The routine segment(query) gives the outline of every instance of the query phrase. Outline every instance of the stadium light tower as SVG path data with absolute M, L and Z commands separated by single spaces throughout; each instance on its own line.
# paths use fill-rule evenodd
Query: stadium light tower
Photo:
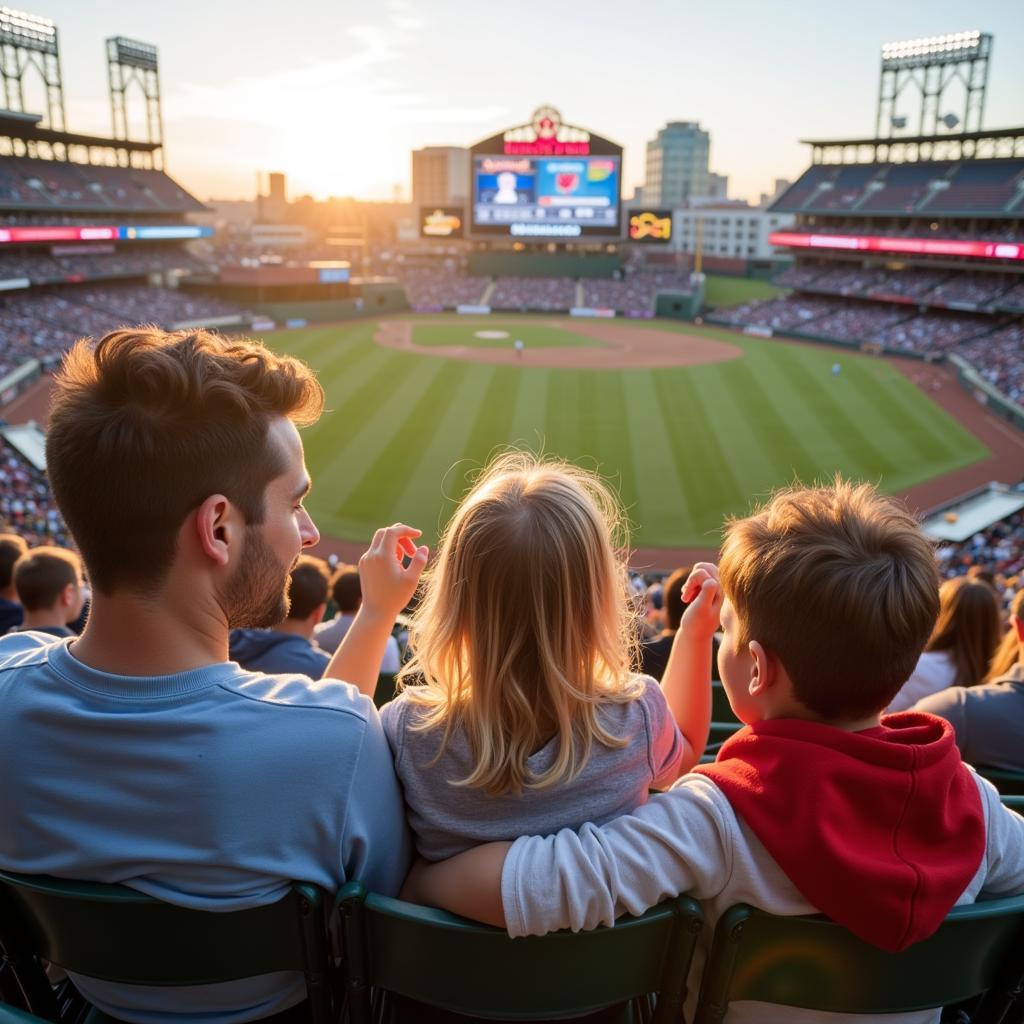
M 920 98 L 919 135 L 935 135 L 951 115 L 940 116 L 943 94 L 956 81 L 962 82 L 966 95 L 962 125 L 963 133 L 981 131 L 989 61 L 993 39 L 992 35 L 975 30 L 885 44 L 882 48 L 880 87 L 876 121 L 876 137 L 891 136 L 900 121 L 906 125 L 906 118 L 897 113 L 898 102 L 905 89 L 916 90 Z
M 131 87 L 137 86 L 144 99 L 146 111 L 147 138 L 141 141 L 157 144 L 151 158 L 153 166 L 163 167 L 163 128 L 157 48 L 153 45 L 121 37 L 106 39 L 109 84 L 114 138 L 130 141 L 128 113 Z
M 34 68 L 42 79 L 46 93 L 45 126 L 58 131 L 65 131 L 65 113 L 57 28 L 52 20 L 2 6 L 0 10 L 0 74 L 3 78 L 5 106 L 8 110 L 24 113 L 35 113 L 25 110 L 24 85 L 27 72 Z

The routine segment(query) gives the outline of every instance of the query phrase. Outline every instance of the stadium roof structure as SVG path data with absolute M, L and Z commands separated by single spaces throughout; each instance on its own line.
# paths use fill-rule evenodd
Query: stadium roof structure
M 112 149 L 127 152 L 151 153 L 160 148 L 160 143 L 127 140 L 62 131 L 41 127 L 41 116 L 0 109 L 0 138 L 28 143 L 43 143 L 51 147 L 60 147 L 65 150 L 69 147 Z
M 801 142 L 812 147 L 812 163 L 844 163 L 909 162 L 933 160 L 964 160 L 1024 156 L 1024 126 L 959 133 L 821 140 L 802 138 Z

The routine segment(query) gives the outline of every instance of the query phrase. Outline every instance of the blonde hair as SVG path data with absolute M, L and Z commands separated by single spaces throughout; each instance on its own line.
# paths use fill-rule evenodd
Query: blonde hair
M 1021 660 L 1022 646 L 1013 619 L 1024 619 L 1024 590 L 1020 590 L 1015 596 L 1011 604 L 1010 611 L 1011 619 L 1006 632 L 1003 636 L 991 660 L 984 682 L 991 682 L 1009 673 L 1014 666 Z
M 602 702 L 626 702 L 638 696 L 639 688 L 630 671 L 636 643 L 627 572 L 615 539 L 623 521 L 613 494 L 596 476 L 567 463 L 515 451 L 497 458 L 483 471 L 446 528 L 410 628 L 411 659 L 398 678 L 407 695 L 424 710 L 416 729 L 444 728 L 440 752 L 457 729 L 465 732 L 473 760 L 472 772 L 452 783 L 498 794 L 545 788 L 571 781 L 584 767 L 594 742 L 621 749 L 628 741 L 608 733 L 597 715 Z M 534 775 L 527 759 L 554 734 L 559 750 L 549 769 Z
M 739 627 L 737 641 L 741 649 L 754 639 L 779 658 L 792 680 L 795 696 L 806 707 L 826 720 L 859 718 L 886 707 L 910 675 L 932 631 L 939 610 L 938 577 L 932 549 L 912 515 L 895 500 L 879 496 L 869 484 L 853 485 L 837 477 L 830 486 L 792 487 L 779 492 L 752 516 L 728 523 L 719 569 L 724 593 L 735 607 Z

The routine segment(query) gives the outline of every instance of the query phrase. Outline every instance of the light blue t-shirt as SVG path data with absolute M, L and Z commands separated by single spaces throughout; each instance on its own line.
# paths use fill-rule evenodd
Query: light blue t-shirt
M 296 676 L 252 674 L 229 662 L 169 676 L 133 677 L 110 675 L 82 665 L 69 651 L 70 641 L 27 631 L 0 640 L 0 868 L 122 884 L 177 904 L 212 910 L 234 910 L 272 902 L 284 894 L 291 879 L 314 883 L 332 892 L 348 880 L 361 879 L 371 891 L 396 895 L 409 865 L 411 847 L 388 745 L 373 703 L 347 683 Z M 146 988 L 75 978 L 84 995 L 104 1011 L 130 1021 L 153 1024 L 184 1019 L 225 1024 L 268 1015 L 298 1003 L 305 995 L 302 975 L 288 972 L 212 986 Z

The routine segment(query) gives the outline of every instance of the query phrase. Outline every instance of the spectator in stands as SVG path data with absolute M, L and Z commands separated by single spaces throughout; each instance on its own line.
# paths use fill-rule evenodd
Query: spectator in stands
M 0 535 L 0 634 L 3 634 L 21 625 L 24 615 L 23 607 L 18 601 L 13 579 L 13 568 L 19 558 L 27 552 L 28 546 L 24 539 L 17 534 L 5 533 Z
M 315 627 L 322 620 L 327 604 L 329 578 L 326 563 L 318 558 L 303 556 L 291 570 L 288 587 L 288 612 L 284 619 L 269 629 L 236 629 L 230 634 L 229 657 L 249 671 L 272 673 L 299 673 L 316 680 L 321 678 L 331 657 L 314 643 L 313 636 Z
M 679 629 L 683 614 L 687 606 L 682 599 L 683 586 L 691 571 L 689 566 L 675 570 L 664 582 L 663 597 L 665 613 L 665 628 L 660 634 L 641 643 L 640 653 L 641 657 L 640 668 L 642 673 L 660 681 L 664 673 L 676 634 Z M 716 660 L 713 654 L 712 663 L 712 678 L 717 680 L 718 674 Z M 714 639 L 714 650 L 717 651 L 718 639 L 717 633 Z
M 0 869 L 129 884 L 167 900 L 198 908 L 237 909 L 275 901 L 295 878 L 332 890 L 355 877 L 374 890 L 394 893 L 406 871 L 409 851 L 402 801 L 378 716 L 369 698 L 390 621 L 409 600 L 428 552 L 412 543 L 419 532 L 399 525 L 379 532 L 361 562 L 367 613 L 356 618 L 324 681 L 314 684 L 302 675 L 254 675 L 227 661 L 229 628 L 270 626 L 284 618 L 288 570 L 319 534 L 301 503 L 310 486 L 296 425 L 317 420 L 323 393 L 306 365 L 256 345 L 208 333 L 121 330 L 74 347 L 55 381 L 46 456 L 54 495 L 80 547 L 94 595 L 83 637 L 68 644 L 21 632 L 0 641 Z M 118 1019 L 185 1017 L 219 1023 L 265 1017 L 303 1002 L 303 976 L 288 972 L 220 984 L 166 989 L 73 978 L 87 1000 Z M 395 556 L 398 549 L 411 556 L 407 569 Z
M 317 625 L 313 638 L 316 644 L 329 654 L 334 653 L 347 633 L 362 603 L 362 595 L 359 571 L 350 566 L 340 566 L 331 582 L 331 596 L 338 609 L 337 614 L 330 620 Z M 389 635 L 379 670 L 381 674 L 396 675 L 401 667 L 401 653 L 397 638 Z
M 85 603 L 86 595 L 80 559 L 73 551 L 45 545 L 26 552 L 15 564 L 13 574 L 15 588 L 24 611 L 24 620 L 18 630 L 44 633 L 58 637 L 75 636 L 74 631 L 68 627 L 80 617 Z
M 889 706 L 889 712 L 903 711 L 929 695 L 951 686 L 970 687 L 982 681 L 999 640 L 1000 626 L 1000 609 L 995 590 L 989 583 L 966 576 L 944 581 L 940 589 L 940 612 L 931 636 L 912 674 Z
M 513 936 L 608 925 L 622 913 L 639 914 L 669 895 L 687 892 L 703 902 L 709 934 L 724 910 L 740 900 L 781 916 L 821 911 L 863 940 L 887 950 L 900 950 L 931 935 L 955 904 L 1024 891 L 1024 819 L 1003 806 L 995 789 L 963 766 L 947 722 L 917 714 L 879 718 L 917 661 L 938 613 L 938 580 L 930 546 L 909 512 L 866 486 L 837 485 L 823 488 L 786 490 L 753 516 L 728 525 L 719 577 L 713 565 L 699 564 L 684 591 L 683 648 L 708 652 L 720 616 L 724 632 L 718 664 L 736 715 L 750 725 L 724 744 L 714 765 L 701 765 L 670 790 L 607 825 L 481 846 L 439 865 L 416 864 L 405 887 L 406 896 L 507 928 Z M 754 1020 L 779 1020 L 778 1008 L 748 1004 L 744 1016 Z M 935 1021 L 934 1011 L 902 1016 L 903 1023 Z M 825 1021 L 832 1014 L 806 1014 L 801 1021 Z
M 495 459 L 462 502 L 447 527 L 410 630 L 411 659 L 399 676 L 400 695 L 381 712 L 420 855 L 435 861 L 489 840 L 607 821 L 645 801 L 650 788 L 666 788 L 699 760 L 708 736 L 711 691 L 696 662 L 670 661 L 663 686 L 630 671 L 634 631 L 625 568 L 616 557 L 611 537 L 619 514 L 612 495 L 596 477 L 565 463 L 542 462 L 523 452 Z
M 1010 625 L 994 657 L 985 684 L 968 689 L 953 687 L 922 700 L 912 709 L 941 716 L 951 723 L 955 731 L 957 744 L 964 759 L 972 764 L 1009 771 L 1024 772 L 1024 590 L 1018 592 L 1011 605 Z

